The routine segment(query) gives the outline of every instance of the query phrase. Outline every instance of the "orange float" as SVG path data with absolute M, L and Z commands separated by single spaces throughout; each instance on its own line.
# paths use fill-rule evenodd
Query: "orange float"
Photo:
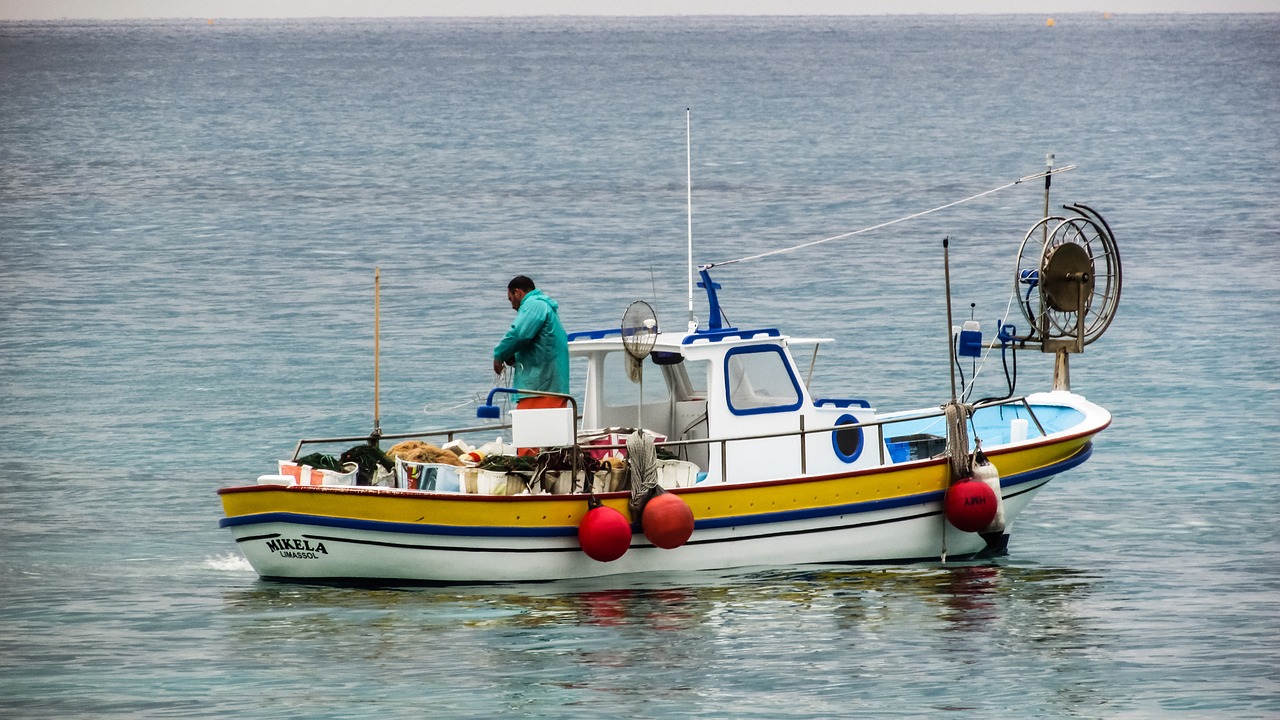
M 996 496 L 990 486 L 983 482 L 967 477 L 952 484 L 945 496 L 944 507 L 946 518 L 954 527 L 965 532 L 977 532 L 989 526 L 995 517 L 998 508 Z
M 623 556 L 629 548 L 632 532 L 630 524 L 622 513 L 610 507 L 600 505 L 589 510 L 578 527 L 578 536 L 580 545 L 585 554 L 594 560 L 601 562 L 611 562 Z
M 663 492 L 652 498 L 645 504 L 641 523 L 645 537 L 656 546 L 665 549 L 673 549 L 681 546 L 689 539 L 694 529 L 694 517 L 692 511 L 684 501 L 676 495 Z

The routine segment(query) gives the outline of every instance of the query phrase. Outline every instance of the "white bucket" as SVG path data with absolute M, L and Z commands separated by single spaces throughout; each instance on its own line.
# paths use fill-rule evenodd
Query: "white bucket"
M 541 491 L 549 494 L 570 494 L 577 491 L 578 484 L 574 482 L 573 471 L 548 471 L 543 478 L 542 482 Z
M 303 467 L 293 462 L 280 460 L 282 461 L 278 461 L 279 475 L 289 477 L 294 484 L 306 484 L 302 480 Z
M 438 463 L 415 463 L 396 458 L 396 487 L 402 489 L 436 492 L 462 492 L 462 483 L 459 473 L 460 467 Z
M 696 479 L 699 469 L 697 465 L 690 462 L 678 460 L 659 460 L 656 462 L 657 468 L 659 485 L 665 488 L 689 487 L 695 484 Z
M 298 485 L 315 486 L 319 486 L 324 484 L 324 476 L 320 470 L 308 465 L 300 465 L 291 462 L 281 461 L 280 464 L 281 474 L 291 476 Z
M 508 481 L 507 473 L 503 472 L 488 470 L 478 470 L 476 494 L 493 495 L 507 495 Z
M 459 467 L 460 492 L 474 494 L 478 494 L 478 483 L 479 475 L 481 471 L 477 468 L 471 467 Z
M 1028 438 L 1028 432 L 1029 428 L 1028 419 L 1016 418 L 1011 421 L 1010 428 L 1010 443 L 1018 443 L 1025 442 Z
M 593 488 L 596 492 L 613 492 L 628 489 L 630 477 L 629 470 L 624 467 L 623 468 L 596 471 L 594 475 Z
M 459 492 L 471 494 L 496 495 L 511 495 L 524 494 L 529 492 L 524 476 L 519 474 L 465 467 L 456 467 L 459 479 Z
M 344 471 L 319 470 L 322 484 L 328 486 L 352 486 L 356 485 L 359 466 L 355 463 L 347 463 L 343 465 Z
M 397 483 L 395 470 L 389 471 L 378 464 L 376 474 L 371 480 L 371 487 L 395 488 Z

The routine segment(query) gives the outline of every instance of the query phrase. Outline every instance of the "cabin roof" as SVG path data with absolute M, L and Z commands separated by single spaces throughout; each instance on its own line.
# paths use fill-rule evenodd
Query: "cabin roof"
M 746 329 L 727 328 L 715 330 L 702 330 L 694 332 L 660 332 L 655 340 L 654 350 L 684 354 L 686 350 L 700 348 L 715 348 L 755 344 L 782 344 L 790 339 L 775 328 Z M 568 335 L 571 354 L 580 355 L 601 350 L 620 349 L 624 347 L 621 330 L 616 328 L 606 330 L 577 332 Z M 811 340 L 801 340 L 798 342 L 814 342 Z

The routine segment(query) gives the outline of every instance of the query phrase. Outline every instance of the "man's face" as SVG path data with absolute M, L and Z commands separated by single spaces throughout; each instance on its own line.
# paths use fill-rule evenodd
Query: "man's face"
M 513 309 L 518 311 L 522 300 L 526 293 L 524 290 L 516 289 L 508 289 L 507 294 L 508 299 Z

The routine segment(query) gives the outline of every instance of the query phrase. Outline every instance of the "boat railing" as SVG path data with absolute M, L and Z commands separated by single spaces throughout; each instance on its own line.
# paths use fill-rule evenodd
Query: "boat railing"
M 301 454 L 302 447 L 306 445 L 346 442 L 374 442 L 382 440 L 394 440 L 420 438 L 443 438 L 446 444 L 455 440 L 456 436 L 498 431 L 510 428 L 510 422 L 480 426 L 462 427 L 391 434 L 376 433 L 372 435 L 350 436 L 327 438 L 301 439 L 296 445 L 292 459 L 296 460 Z
M 788 437 L 800 437 L 801 474 L 807 474 L 807 439 L 809 435 L 830 433 L 846 429 L 877 428 L 894 424 L 945 416 L 945 409 L 941 407 L 937 410 L 894 415 L 870 421 L 815 428 L 804 428 L 804 416 L 800 415 L 800 428 L 793 430 L 752 435 L 681 440 L 667 440 L 654 444 L 659 447 L 674 448 L 693 446 L 719 446 L 720 453 L 721 481 L 727 481 L 727 448 L 729 443 Z M 419 438 L 443 438 L 446 444 L 459 436 L 510 429 L 511 423 L 503 423 L 392 434 L 377 433 L 373 435 L 330 438 L 304 439 L 297 443 L 292 459 L 299 458 L 303 445 Z M 1047 434 L 1025 396 L 974 404 L 974 410 L 1005 405 L 1021 404 L 1042 436 Z M 592 451 L 604 451 L 627 448 L 625 443 L 612 444 L 592 444 Z M 883 441 L 878 443 L 880 465 L 885 464 L 886 445 Z M 581 420 L 581 415 L 576 415 L 575 422 Z
M 720 449 L 721 482 L 727 481 L 727 445 L 734 442 L 798 436 L 800 440 L 801 475 L 807 474 L 807 456 L 806 439 L 808 435 L 832 433 L 840 430 L 879 427 L 900 423 L 945 416 L 945 406 L 937 410 L 896 415 L 865 422 L 843 424 L 818 428 L 804 428 L 804 415 L 800 416 L 800 427 L 795 430 L 753 435 L 741 435 L 729 437 L 666 441 L 654 444 L 660 447 L 708 446 L 718 445 Z M 1047 434 L 1045 430 L 1025 396 L 974 404 L 974 410 L 1005 405 L 1022 404 L 1042 436 Z M 885 464 L 886 444 L 879 441 L 879 460 L 881 465 Z M 605 450 L 621 447 L 625 449 L 624 445 L 592 445 L 593 450 Z

